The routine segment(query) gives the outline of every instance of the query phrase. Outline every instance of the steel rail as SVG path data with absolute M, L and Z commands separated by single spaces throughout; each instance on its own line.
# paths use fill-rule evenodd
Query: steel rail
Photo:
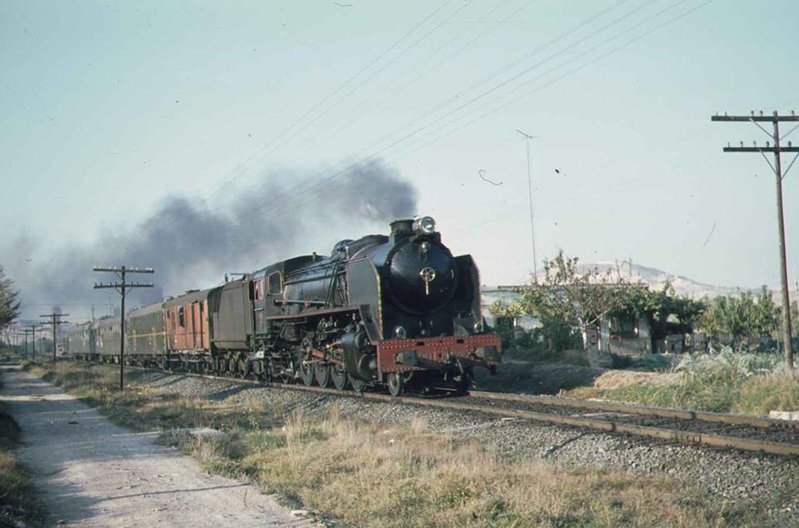
M 516 401 L 526 403 L 534 403 L 562 407 L 589 409 L 601 411 L 661 417 L 722 423 L 730 425 L 744 425 L 766 429 L 773 428 L 788 428 L 799 429 L 799 422 L 789 421 L 757 416 L 699 411 L 604 401 L 586 400 L 548 396 L 514 394 L 482 391 L 470 391 L 469 396 L 501 401 Z
M 464 402 L 438 398 L 396 397 L 385 394 L 349 391 L 311 386 L 273 383 L 265 384 L 259 381 L 197 373 L 168 371 L 141 367 L 132 367 L 133 369 L 181 375 L 268 387 L 275 387 L 334 396 L 354 398 L 413 406 L 417 406 L 501 416 L 552 424 L 591 429 L 608 433 L 619 433 L 689 444 L 762 453 L 783 456 L 799 456 L 799 444 L 786 443 L 653 426 L 625 423 L 609 419 L 581 416 L 571 416 L 516 409 L 478 405 Z M 705 419 L 717 422 L 747 425 L 776 422 L 781 425 L 781 421 L 752 417 L 661 408 L 650 408 L 641 406 L 572 400 L 560 400 L 567 407 L 601 410 L 613 408 L 613 412 L 694 420 Z M 533 398 L 538 398 L 550 403 L 558 398 L 472 391 L 472 395 L 483 398 L 510 401 L 529 401 Z M 727 416 L 740 421 L 734 422 L 723 422 Z M 653 409 L 656 413 L 648 412 Z
M 704 433 L 669 428 L 622 423 L 613 420 L 576 416 L 568 416 L 513 409 L 488 407 L 457 402 L 416 399 L 410 398 L 399 398 L 403 403 L 491 414 L 549 423 L 557 425 L 566 425 L 593 429 L 610 433 L 622 433 L 655 438 L 690 444 L 696 444 L 772 454 L 784 456 L 799 456 L 799 445 L 762 440 Z M 389 396 L 380 395 L 389 400 Z

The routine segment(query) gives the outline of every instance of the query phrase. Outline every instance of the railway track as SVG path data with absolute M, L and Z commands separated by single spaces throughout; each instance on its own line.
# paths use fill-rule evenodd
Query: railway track
M 799 456 L 799 423 L 753 416 L 715 413 L 607 402 L 581 400 L 541 396 L 474 391 L 463 397 L 422 397 L 416 396 L 394 397 L 384 394 L 369 392 L 362 393 L 302 385 L 280 385 L 284 389 L 344 397 L 353 397 L 404 405 L 421 406 L 506 417 L 595 430 L 609 433 L 626 434 L 682 443 L 786 456 Z M 259 381 L 200 374 L 175 373 L 244 384 L 263 385 Z M 128 367 L 137 370 L 153 370 L 144 368 Z
M 520 417 L 557 424 L 573 425 L 610 432 L 624 433 L 686 443 L 788 456 L 799 456 L 799 423 L 754 416 L 716 413 L 645 406 L 618 403 L 473 391 L 467 400 L 478 407 L 492 407 L 499 413 L 509 416 L 519 412 Z M 506 408 L 512 412 L 505 414 Z

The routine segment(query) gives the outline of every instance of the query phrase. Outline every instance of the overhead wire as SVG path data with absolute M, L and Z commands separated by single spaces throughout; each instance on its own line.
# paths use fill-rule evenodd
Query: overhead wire
M 677 16 L 615 48 L 608 51 L 586 62 L 579 65 L 549 81 L 523 93 L 500 105 L 484 112 L 464 124 L 456 126 L 452 131 L 440 137 L 436 142 L 482 119 L 491 114 L 502 110 L 524 98 L 545 88 L 595 63 L 643 38 L 665 26 L 678 20 L 709 4 L 713 0 L 706 0 L 705 2 Z M 668 11 L 675 8 L 689 0 L 679 0 L 667 7 L 621 32 L 590 48 L 586 53 L 592 52 L 635 30 L 642 25 L 653 20 Z M 561 67 L 581 58 L 581 56 L 576 56 L 561 63 L 556 67 L 539 76 L 532 79 L 514 88 L 505 95 L 509 95 L 550 74 L 555 72 Z M 430 132 L 433 134 L 465 118 L 461 116 Z M 426 146 L 433 143 L 425 143 Z
M 372 154 L 364 157 L 353 163 L 342 164 L 340 169 L 320 181 L 310 179 L 298 186 L 300 190 L 305 191 L 318 189 L 330 180 L 362 165 L 374 161 L 379 155 L 384 154 L 387 150 L 422 131 L 430 125 L 429 124 L 415 130 Z M 538 46 L 535 50 L 524 55 L 523 58 L 529 58 L 557 42 L 566 38 L 570 35 L 606 14 L 614 8 L 626 2 L 628 0 L 618 0 L 612 7 L 602 9 L 542 45 Z M 473 84 L 449 100 L 455 100 L 462 95 L 496 77 L 503 72 L 508 70 L 510 66 L 506 65 L 484 79 Z M 383 141 L 396 135 L 396 132 L 385 136 L 366 149 L 376 148 Z M 611 27 L 628 16 L 629 13 L 619 17 L 609 24 L 605 28 Z M 276 204 L 279 200 L 281 205 L 286 205 L 285 201 L 276 198 L 272 203 Z M 648 0 L 643 6 L 647 5 L 660 0 Z M 519 64 L 520 58 L 511 63 L 512 65 Z M 405 125 L 400 131 L 406 130 L 409 125 Z M 436 110 L 445 105 L 439 105 L 432 110 Z M 637 7 L 634 11 L 641 10 Z
M 419 68 L 417 63 L 386 82 L 383 88 L 360 101 L 343 112 L 347 118 L 335 120 L 337 127 L 331 131 L 325 130 L 318 132 L 310 142 L 318 144 L 317 140 L 318 136 L 335 137 L 341 132 L 359 122 L 379 105 L 363 108 L 367 103 L 391 89 L 391 95 L 402 93 L 410 86 L 479 41 L 494 30 L 501 24 L 507 22 L 532 4 L 536 0 L 525 0 L 522 5 L 500 20 L 493 23 L 481 32 L 477 32 L 472 38 L 441 59 L 403 83 L 399 84 L 401 80 L 414 70 Z M 429 54 L 422 60 L 422 64 L 446 49 L 450 44 L 460 39 L 472 31 L 468 27 L 458 34 Z M 505 0 L 494 7 L 482 16 L 484 20 L 492 16 L 502 8 L 515 0 Z M 351 118 L 356 109 L 358 114 Z
M 416 130 L 411 134 L 405 136 L 381 148 L 370 155 L 363 157 L 352 163 L 342 164 L 341 168 L 330 173 L 320 181 L 308 180 L 301 185 L 303 192 L 292 192 L 298 190 L 293 188 L 275 198 L 274 202 L 264 204 L 265 206 L 259 212 L 255 213 L 255 217 L 277 214 L 286 208 L 291 207 L 303 200 L 306 194 L 320 191 L 333 180 L 339 176 L 349 171 L 354 170 L 359 167 L 377 161 L 381 155 L 385 155 L 389 150 L 397 146 L 409 138 L 430 126 L 433 123 L 429 123 L 426 126 Z M 682 15 L 670 20 L 647 33 L 629 41 L 581 66 L 572 70 L 552 81 L 548 85 L 569 75 L 580 69 L 625 47 L 664 26 L 674 21 L 707 4 L 713 0 L 707 0 L 709 1 Z M 448 135 L 472 123 L 472 121 L 464 125 L 460 126 L 446 135 Z M 572 28 L 576 29 L 585 25 L 590 20 L 588 20 Z M 480 97 L 476 98 L 473 102 L 475 102 L 488 94 L 485 91 Z M 289 195 L 289 191 L 293 197 L 286 200 L 284 195 Z M 462 105 L 457 109 L 449 113 L 455 112 L 465 107 L 465 105 Z M 565 50 L 561 50 L 561 53 L 575 46 L 571 45 Z M 623 15 L 615 20 L 626 18 L 627 17 Z M 622 0 L 615 5 L 620 5 L 625 0 Z M 658 0 L 652 0 L 645 5 L 647 5 Z M 507 85 L 507 82 L 502 82 L 502 86 Z M 422 145 L 426 146 L 433 143 L 432 142 Z M 513 77 L 518 78 L 520 74 L 517 74 Z M 595 30 L 592 35 L 598 34 Z M 272 204 L 276 207 L 267 207 Z M 606 25 L 605 28 L 610 27 L 610 25 Z M 440 140 L 440 137 L 433 142 Z M 681 0 L 678 4 L 682 2 L 686 0 Z M 281 202 L 276 203 L 277 199 Z M 584 37 L 581 41 L 585 41 Z
M 342 90 L 357 79 L 386 56 L 417 30 L 429 21 L 454 0 L 444 0 L 431 12 L 415 24 L 400 37 L 383 50 L 357 72 L 348 78 L 325 97 L 294 121 L 285 129 L 246 159 L 240 166 L 252 165 L 262 154 L 266 153 L 283 137 L 289 133 L 317 110 L 327 104 Z M 232 182 L 237 177 L 232 170 L 225 179 L 214 185 L 212 189 L 202 194 L 201 199 L 207 199 L 209 195 L 218 192 L 221 187 Z
M 586 25 L 592 22 L 613 9 L 623 4 L 628 0 L 617 0 L 617 2 L 610 7 L 602 9 L 593 15 L 589 17 L 562 33 L 558 36 L 525 55 L 502 68 L 490 76 L 472 85 L 462 92 L 449 99 L 452 100 L 457 100 L 457 98 L 471 90 L 484 84 L 518 63 L 525 58 L 529 58 L 554 43 L 567 37 L 572 33 L 577 31 Z M 412 33 L 419 27 L 429 20 L 449 4 L 453 0 L 446 0 L 428 16 L 410 30 L 391 46 L 387 50 L 395 47 Z M 318 189 L 319 185 L 314 179 L 309 179 L 293 187 L 296 196 L 301 196 L 306 192 L 312 189 Z M 368 159 L 372 158 L 376 155 L 369 156 L 349 165 L 342 165 L 343 168 L 334 172 L 333 178 L 353 169 L 362 164 Z M 366 71 L 368 67 L 375 63 L 377 59 L 375 60 L 350 79 L 357 78 L 361 72 Z M 392 137 L 391 133 L 380 140 L 373 144 L 378 146 L 382 140 Z M 285 204 L 278 196 L 271 202 L 274 203 L 280 201 Z M 648 0 L 646 4 L 658 1 L 660 0 Z M 399 131 L 406 129 L 408 125 L 410 125 L 414 122 L 412 121 Z M 387 55 L 387 51 L 380 55 L 380 57 Z M 207 194 L 200 199 L 205 199 L 209 196 Z M 414 135 L 419 132 L 417 130 L 410 135 Z M 378 154 L 386 150 L 384 147 Z M 440 27 L 443 24 L 438 24 L 436 28 Z M 323 182 L 328 180 L 332 178 L 326 178 Z M 251 158 L 245 163 L 250 163 Z M 429 31 L 424 35 L 430 35 Z M 406 46 L 405 50 L 410 49 Z M 416 43 L 420 42 L 418 38 Z M 293 201 L 297 201 L 296 197 Z
M 712 0 L 707 1 L 686 12 L 672 18 L 644 33 L 577 67 L 547 84 L 549 85 L 570 75 L 581 69 L 602 59 L 624 48 L 658 30 L 688 15 L 711 2 Z M 384 147 L 376 152 L 342 168 L 334 172 L 316 183 L 310 190 L 319 190 L 333 179 L 341 175 L 362 165 L 375 161 L 389 149 L 400 143 L 396 141 L 391 144 Z M 276 211 L 280 211 L 280 207 L 288 207 L 293 205 L 296 201 L 292 202 L 282 202 Z M 650 21 L 668 10 L 668 8 L 660 11 L 655 15 L 648 17 L 646 21 Z M 670 8 L 674 8 L 688 0 L 679 0 L 678 2 L 671 4 Z M 509 103 L 504 104 L 503 108 L 521 98 L 529 94 L 526 93 Z M 477 120 L 475 120 L 465 125 L 460 126 L 455 130 L 451 131 L 450 134 L 460 129 Z M 621 33 L 628 33 L 632 28 L 628 28 Z M 618 35 L 610 39 L 608 39 L 604 42 L 615 40 Z M 433 143 L 431 142 L 424 145 L 425 146 Z M 641 26 L 637 23 L 635 27 Z
M 542 89 L 552 83 L 576 72 L 629 45 L 672 23 L 685 17 L 712 2 L 714 0 L 706 0 L 705 2 L 693 8 L 670 19 L 642 34 L 632 39 L 600 56 L 595 58 L 579 67 L 572 70 L 552 81 L 546 85 L 538 88 L 535 91 Z M 613 190 L 628 185 L 633 179 L 636 185 L 647 183 L 636 174 L 630 178 L 621 182 L 614 186 L 609 188 L 605 186 L 605 190 Z M 504 223 L 519 217 L 525 216 L 527 212 L 521 212 L 504 215 L 493 221 L 490 221 L 491 224 Z M 434 141 L 439 141 L 445 137 L 485 117 L 490 112 L 487 112 L 475 119 L 455 129 L 444 136 L 439 137 Z M 567 198 L 567 203 L 573 202 L 584 197 L 578 193 Z M 511 104 L 515 103 L 520 98 L 516 98 L 499 108 L 504 108 Z M 666 162 L 660 162 L 646 166 L 649 168 L 662 165 Z M 585 195 L 591 194 L 595 195 L 594 191 L 583 193 Z M 545 201 L 540 207 L 548 207 Z M 526 93 L 522 96 L 529 96 L 531 93 Z M 485 225 L 487 222 L 483 222 L 479 225 Z M 423 146 L 429 146 L 430 142 Z M 497 111 L 500 109 L 495 109 L 492 111 Z
M 434 10 L 410 29 L 401 37 L 346 82 L 341 85 L 331 95 L 333 95 L 352 81 L 356 79 L 364 72 L 368 71 L 370 67 L 376 64 L 392 50 L 398 46 L 418 29 L 446 8 L 454 0 L 445 0 Z M 406 47 L 386 65 L 382 66 L 378 71 L 379 73 L 383 71 L 398 58 L 431 34 L 464 9 L 469 4 L 465 3 L 451 13 L 442 21 Z M 315 185 L 314 179 L 310 178 L 305 181 L 295 185 L 289 190 L 294 198 L 288 200 L 294 203 L 298 201 L 296 197 L 305 195 L 307 190 Z M 212 194 L 218 193 L 224 185 L 231 183 L 235 177 L 217 183 L 213 189 L 205 192 L 199 199 L 202 203 Z M 257 153 L 249 158 L 245 163 L 252 164 L 256 159 L 258 154 L 265 152 L 269 148 L 268 144 Z M 283 201 L 284 196 L 281 192 L 266 206 Z M 167 228 L 176 221 L 172 218 L 167 218 L 160 226 Z M 294 122 L 292 126 L 297 124 L 305 117 L 311 113 L 312 109 Z M 359 84 L 356 90 L 374 77 L 373 75 Z M 329 101 L 330 96 L 324 101 L 320 102 L 314 109 L 318 108 L 325 102 Z M 346 98 L 352 90 L 342 97 Z M 343 100 L 341 96 L 336 102 Z M 273 144 L 275 140 L 269 142 Z
M 316 116 L 297 131 L 292 137 L 294 137 L 316 123 L 320 119 L 326 115 L 338 104 L 363 88 L 366 84 L 379 75 L 421 42 L 450 21 L 462 11 L 470 5 L 468 3 L 464 3 L 451 13 L 443 20 L 407 46 L 387 63 L 382 66 L 371 74 L 359 84 L 342 95 L 332 104 L 325 110 Z
M 452 102 L 464 106 L 461 101 L 465 96 L 492 81 L 508 71 L 522 64 L 527 60 L 574 34 L 583 28 L 602 17 L 611 11 L 627 2 L 629 0 L 618 0 L 615 4 L 600 10 L 552 38 L 488 75 L 476 81 L 442 102 L 435 104 L 421 112 L 418 116 L 406 122 L 404 126 L 391 134 L 385 136 L 381 139 L 387 139 L 410 128 L 421 119 L 430 118 L 445 110 Z M 661 0 L 648 0 L 631 12 L 617 18 L 605 27 L 610 27 L 619 21 L 651 4 Z
M 389 147 L 404 141 L 426 130 L 431 126 L 439 122 L 444 118 L 467 107 L 472 105 L 478 101 L 526 75 L 542 65 L 570 50 L 589 39 L 603 32 L 648 6 L 661 0 L 649 0 L 643 4 L 625 13 L 608 23 L 593 31 L 546 58 L 503 80 L 466 101 L 459 104 L 442 118 L 437 118 L 422 126 L 418 127 L 391 143 Z M 570 30 L 561 34 L 543 45 L 536 48 L 534 51 L 524 56 L 530 58 L 584 26 L 582 22 Z M 449 99 L 456 101 L 474 89 L 497 77 L 502 72 L 506 71 L 510 68 L 506 66 L 490 76 L 461 92 L 454 98 Z M 433 111 L 422 114 L 429 116 L 434 115 L 447 106 L 441 105 Z M 609 9 L 606 9 L 583 22 L 594 21 L 600 16 L 606 13 Z M 520 64 L 517 59 L 513 65 Z M 679 0 L 683 2 L 688 0 Z

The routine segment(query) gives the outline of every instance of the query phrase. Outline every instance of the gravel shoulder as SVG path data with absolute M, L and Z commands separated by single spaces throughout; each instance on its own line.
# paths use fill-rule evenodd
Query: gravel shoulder
M 261 404 L 322 419 L 334 410 L 342 417 L 390 426 L 408 426 L 419 421 L 426 423 L 432 431 L 453 437 L 475 440 L 487 448 L 512 458 L 545 460 L 569 468 L 587 467 L 619 470 L 632 474 L 649 475 L 662 474 L 704 490 L 715 500 L 731 505 L 757 501 L 767 501 L 771 514 L 762 526 L 799 526 L 799 459 L 670 443 L 650 439 L 542 424 L 530 421 L 496 417 L 480 413 L 467 413 L 417 406 L 376 402 L 348 396 L 320 395 L 277 385 L 269 387 L 180 375 L 140 371 L 134 384 L 165 387 L 186 397 L 200 397 L 245 407 Z
M 141 527 L 164 526 L 176 527 L 257 526 L 305 527 L 314 526 L 309 520 L 293 517 L 289 510 L 279 505 L 274 497 L 265 495 L 252 485 L 219 476 L 206 474 L 196 461 L 156 442 L 158 433 L 133 433 L 114 425 L 91 408 L 55 387 L 16 368 L 3 367 L 5 385 L 0 396 L 22 429 L 22 445 L 18 450 L 19 459 L 32 470 L 35 485 L 40 492 L 40 502 L 47 512 L 46 525 L 93 527 Z

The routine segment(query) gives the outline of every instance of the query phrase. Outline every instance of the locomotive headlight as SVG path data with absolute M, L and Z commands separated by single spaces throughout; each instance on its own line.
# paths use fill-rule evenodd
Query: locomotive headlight
M 479 322 L 475 322 L 473 327 L 475 332 L 479 333 L 483 331 L 484 327 L 482 321 L 477 321 Z
M 394 330 L 395 337 L 399 339 L 404 339 L 408 336 L 407 335 L 405 328 L 401 326 L 397 326 Z
M 417 233 L 429 235 L 434 233 L 436 225 L 435 220 L 429 216 L 425 216 L 418 219 L 414 221 L 414 229 Z

